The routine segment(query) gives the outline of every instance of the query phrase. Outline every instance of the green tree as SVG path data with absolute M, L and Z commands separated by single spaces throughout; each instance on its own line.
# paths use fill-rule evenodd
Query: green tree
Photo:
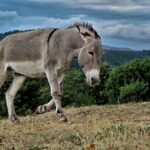
M 134 101 L 136 102 L 141 101 L 144 97 L 145 99 L 145 96 L 148 90 L 148 83 L 144 83 L 143 81 L 139 82 L 140 81 L 135 81 L 137 82 L 134 82 L 130 84 L 126 84 L 125 86 L 121 87 L 120 88 L 120 93 L 118 98 L 118 102 L 121 103 Z
M 121 87 L 126 87 L 126 86 L 131 84 L 133 87 L 132 82 L 133 84 L 136 83 L 138 81 L 144 83 L 145 87 L 146 88 L 148 88 L 148 90 L 146 90 L 145 95 L 144 94 L 141 98 L 142 101 L 145 97 L 146 98 L 148 99 L 150 96 L 150 59 L 140 60 L 137 59 L 128 64 L 120 66 L 121 67 L 113 68 L 110 73 L 107 82 L 106 80 L 105 89 L 105 93 L 107 97 L 108 101 L 108 103 L 112 104 L 120 103 L 121 99 L 120 100 L 119 96 L 122 88 L 123 91 L 123 88 Z
M 66 74 L 63 86 L 64 88 L 63 87 L 64 92 L 64 96 L 62 101 L 63 105 L 68 105 L 79 106 L 95 104 L 95 100 L 93 98 L 90 93 L 90 87 L 88 87 L 87 83 L 86 85 L 85 78 L 83 72 L 79 69 L 71 69 L 66 72 Z

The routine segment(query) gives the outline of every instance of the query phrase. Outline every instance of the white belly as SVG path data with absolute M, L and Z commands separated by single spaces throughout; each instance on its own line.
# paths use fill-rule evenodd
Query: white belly
M 28 61 L 24 62 L 10 62 L 7 64 L 7 68 L 8 67 L 12 68 L 15 72 L 31 77 L 39 77 L 44 75 L 45 73 L 44 74 L 44 69 L 42 65 L 41 61 L 36 61 L 34 62 Z

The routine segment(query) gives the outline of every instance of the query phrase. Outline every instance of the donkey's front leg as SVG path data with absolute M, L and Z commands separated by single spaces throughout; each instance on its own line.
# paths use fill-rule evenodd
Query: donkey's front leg
M 38 113 L 44 113 L 48 111 L 49 111 L 49 107 L 51 109 L 50 107 L 55 105 L 56 107 L 56 113 L 58 116 L 61 122 L 62 121 L 67 121 L 67 119 L 62 110 L 61 103 L 62 93 L 60 85 L 60 77 L 57 76 L 55 72 L 55 70 L 49 69 L 51 70 L 46 70 L 46 76 L 47 76 L 51 91 L 52 100 L 49 103 L 39 106 L 36 111 Z M 62 78 L 61 81 L 64 79 L 61 77 Z
M 46 72 L 46 73 L 48 80 L 51 90 L 51 94 L 53 99 L 55 103 L 56 109 L 56 113 L 58 116 L 60 121 L 64 121 L 63 122 L 67 121 L 67 119 L 62 110 L 61 103 L 62 94 L 61 89 L 59 82 L 59 79 L 54 70 L 49 70 L 47 71 Z
M 55 103 L 53 97 L 49 102 L 43 105 L 38 106 L 35 112 L 38 114 L 42 114 L 52 110 L 55 106 Z M 62 83 L 64 78 L 64 74 L 61 74 L 58 78 L 58 82 L 61 88 L 61 95 L 63 95 Z

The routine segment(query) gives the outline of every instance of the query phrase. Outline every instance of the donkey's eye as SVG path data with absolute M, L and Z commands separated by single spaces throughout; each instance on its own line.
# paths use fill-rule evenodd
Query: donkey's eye
M 89 51 L 88 53 L 93 56 L 94 54 L 94 52 L 93 51 Z

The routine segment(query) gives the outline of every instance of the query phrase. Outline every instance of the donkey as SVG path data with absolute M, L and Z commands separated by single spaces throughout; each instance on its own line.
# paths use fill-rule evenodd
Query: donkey
M 14 106 L 14 99 L 16 94 L 23 84 L 27 77 L 36 78 L 47 77 L 50 88 L 52 99 L 46 104 L 37 107 L 36 113 L 41 114 L 50 111 L 54 105 L 56 108 L 56 113 L 60 121 L 67 121 L 67 118 L 63 112 L 61 105 L 61 96 L 62 98 L 61 84 L 64 78 L 64 72 L 66 68 L 68 68 L 74 58 L 77 57 L 78 58 L 78 62 L 82 69 L 85 75 L 88 86 L 93 86 L 97 83 L 99 79 L 100 67 L 100 61 L 102 54 L 102 48 L 100 40 L 100 37 L 94 29 L 91 24 L 85 23 L 76 23 L 65 29 L 57 29 L 53 28 L 45 29 L 38 29 L 21 33 L 12 34 L 4 38 L 0 43 L 0 87 L 3 85 L 7 72 L 10 71 L 12 72 L 14 77 L 13 81 L 11 85 L 5 94 L 8 113 L 9 119 L 13 122 L 18 122 L 19 120 L 16 114 Z

